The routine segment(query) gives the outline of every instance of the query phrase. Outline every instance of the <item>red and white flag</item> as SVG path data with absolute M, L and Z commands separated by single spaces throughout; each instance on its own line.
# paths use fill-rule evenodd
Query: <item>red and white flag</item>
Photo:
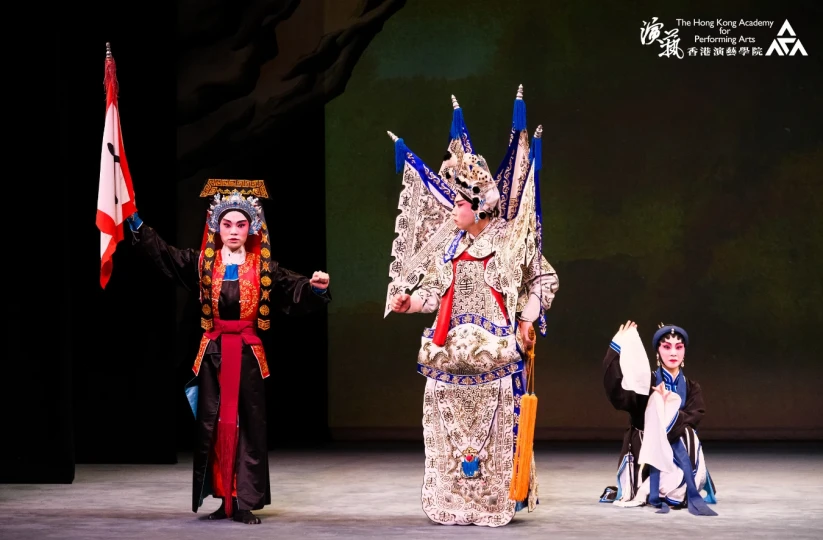
M 134 199 L 134 192 L 123 143 L 118 107 L 117 96 L 118 88 L 115 63 L 107 42 L 104 85 L 106 90 L 106 113 L 101 155 L 101 164 L 97 207 L 96 224 L 101 234 L 100 252 L 101 256 L 101 266 L 100 282 L 104 290 L 112 274 L 112 258 L 118 243 L 124 239 L 123 221 L 137 210 Z

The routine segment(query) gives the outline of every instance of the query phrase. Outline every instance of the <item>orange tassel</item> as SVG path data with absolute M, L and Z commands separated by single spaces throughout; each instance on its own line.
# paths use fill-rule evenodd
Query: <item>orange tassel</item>
M 513 465 L 512 480 L 510 484 L 509 498 L 516 501 L 523 501 L 528 495 L 530 485 L 531 467 L 533 455 L 533 444 L 538 400 L 533 390 L 534 360 L 534 346 L 527 351 L 527 386 L 526 393 L 521 397 L 519 426 Z M 530 328 L 530 337 L 534 340 L 534 330 Z
M 516 447 L 512 481 L 510 487 L 509 498 L 516 501 L 522 501 L 527 497 L 530 484 L 531 465 L 533 453 L 533 442 L 537 403 L 537 397 L 533 394 L 528 394 L 523 396 L 521 403 L 520 423 Z

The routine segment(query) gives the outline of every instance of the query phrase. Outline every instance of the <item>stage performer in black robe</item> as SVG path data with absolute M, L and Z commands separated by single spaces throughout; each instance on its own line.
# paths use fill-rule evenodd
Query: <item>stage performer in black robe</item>
M 617 486 L 608 486 L 601 496 L 601 501 L 624 507 L 651 505 L 663 514 L 671 508 L 687 508 L 691 514 L 706 516 L 718 515 L 706 505 L 716 503 L 716 490 L 708 470 L 702 444 L 697 433 L 705 408 L 701 385 L 684 374 L 685 354 L 690 340 L 687 332 L 679 326 L 661 324 L 652 339 L 652 350 L 656 352 L 657 369 L 650 372 L 648 359 L 634 322 L 628 320 L 613 337 L 603 362 L 605 392 L 614 408 L 629 413 L 630 425 L 625 433 L 617 475 Z
M 196 513 L 207 495 L 223 499 L 221 507 L 210 515 L 210 519 L 230 518 L 248 524 L 260 523 L 260 519 L 251 512 L 271 503 L 267 451 L 266 413 L 264 379 L 269 376 L 269 368 L 258 330 L 269 330 L 272 309 L 288 314 L 305 313 L 324 306 L 330 301 L 328 273 L 316 272 L 308 278 L 280 267 L 271 257 L 270 236 L 259 197 L 268 197 L 264 182 L 253 180 L 208 180 L 200 197 L 213 197 L 208 211 L 201 250 L 179 249 L 169 245 L 135 213 L 127 219 L 135 243 L 166 276 L 190 290 L 195 287 L 200 292 L 202 339 L 193 366 L 194 377 L 185 388 L 195 416 L 197 439 L 194 452 L 192 510 Z

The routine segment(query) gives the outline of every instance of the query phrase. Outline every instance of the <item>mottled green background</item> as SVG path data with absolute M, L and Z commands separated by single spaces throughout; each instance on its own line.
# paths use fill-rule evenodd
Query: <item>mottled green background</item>
M 811 19 L 788 8 L 749 2 L 706 3 L 698 8 L 692 2 L 478 1 L 467 4 L 412 0 L 391 19 L 364 54 L 343 94 L 327 106 L 326 136 L 328 259 L 336 296 L 329 311 L 329 413 L 332 432 L 341 437 L 384 435 L 419 437 L 423 380 L 414 370 L 421 329 L 432 324 L 433 315 L 382 316 L 401 178 L 394 173 L 393 146 L 385 130 L 396 132 L 422 159 L 437 165 L 447 145 L 452 93 L 459 99 L 476 149 L 496 165 L 507 145 L 513 100 L 518 84 L 524 84 L 530 132 L 540 123 L 544 128 L 544 167 L 541 180 L 545 254 L 560 276 L 560 291 L 548 316 L 549 334 L 537 344 L 538 438 L 595 438 L 616 436 L 627 419 L 610 408 L 602 389 L 601 360 L 616 329 L 627 317 L 638 321 L 642 337 L 649 339 L 659 321 L 678 323 L 691 333 L 685 373 L 702 384 L 709 409 L 702 428 L 706 438 L 820 438 L 819 397 L 823 355 L 815 342 L 823 321 L 821 214 L 823 210 L 823 141 L 821 137 L 821 46 Z M 659 58 L 660 47 L 640 45 L 640 26 L 655 15 L 671 29 L 676 17 L 775 19 L 775 29 L 733 30 L 733 35 L 753 35 L 765 52 L 783 20 L 788 17 L 810 57 Z M 680 30 L 685 40 L 695 31 Z

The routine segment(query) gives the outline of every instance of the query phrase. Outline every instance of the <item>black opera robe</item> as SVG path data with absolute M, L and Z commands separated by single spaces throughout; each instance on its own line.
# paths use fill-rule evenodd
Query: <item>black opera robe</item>
M 243 344 L 241 356 L 240 389 L 238 404 L 239 432 L 237 447 L 235 477 L 238 508 L 242 510 L 258 510 L 271 503 L 268 462 L 265 393 L 264 379 L 268 376 L 268 366 L 262 346 Z M 196 376 L 186 387 L 197 387 L 197 398 L 192 404 L 196 411 L 196 439 L 193 458 L 192 511 L 197 512 L 206 496 L 213 495 L 212 468 L 209 463 L 213 455 L 220 396 L 219 373 L 221 358 L 220 338 L 209 340 L 204 335 L 194 368 Z M 200 290 L 200 250 L 179 249 L 167 244 L 152 228 L 144 224 L 133 235 L 138 246 L 164 274 L 188 290 Z M 320 294 L 313 291 L 308 278 L 280 267 L 276 262 L 272 260 L 270 306 L 287 314 L 303 314 L 325 306 L 331 299 L 330 291 Z M 248 292 L 241 289 L 241 280 L 220 280 L 218 310 L 220 319 L 229 321 L 241 319 L 241 295 L 247 296 Z M 259 283 L 253 283 L 255 296 L 244 301 L 255 301 L 259 295 Z M 255 254 L 247 252 L 247 261 Z

